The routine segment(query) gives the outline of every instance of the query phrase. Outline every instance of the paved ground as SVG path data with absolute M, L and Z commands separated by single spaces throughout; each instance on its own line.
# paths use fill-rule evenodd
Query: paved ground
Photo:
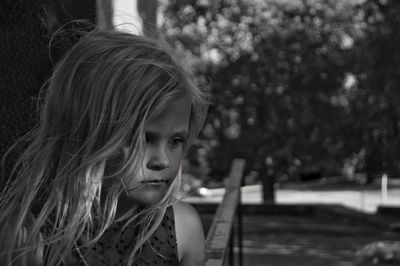
M 400 239 L 400 233 L 386 233 L 382 230 L 370 225 L 351 222 L 350 220 L 341 218 L 335 219 L 328 217 L 305 214 L 301 215 L 297 214 L 293 215 L 281 214 L 246 214 L 243 218 L 243 250 L 244 266 L 255 266 L 365 266 L 369 265 L 384 266 L 397 264 L 387 264 L 381 263 L 375 264 L 364 262 L 359 262 L 356 252 L 368 244 L 377 241 L 392 241 Z M 209 227 L 213 215 L 204 215 L 202 216 L 206 229 Z M 236 236 L 236 245 L 235 252 L 238 253 L 237 240 Z M 234 265 L 239 265 L 237 260 Z
M 387 233 L 383 230 L 365 223 L 356 222 L 350 219 L 345 219 L 333 216 L 326 217 L 307 214 L 302 215 L 278 214 L 246 214 L 243 219 L 243 243 L 244 265 L 257 266 L 367 266 L 374 265 L 380 266 L 395 265 L 382 263 L 375 264 L 357 261 L 357 251 L 368 244 L 377 241 L 400 241 L 400 233 Z M 364 189 L 354 188 L 342 190 L 295 188 L 289 188 L 278 189 L 276 194 L 277 204 L 282 203 L 325 203 L 342 204 L 350 208 L 367 212 L 373 213 L 383 200 L 379 188 Z M 242 196 L 244 203 L 256 203 L 261 202 L 261 186 L 249 186 L 242 189 Z M 224 189 L 209 190 L 206 198 L 186 197 L 187 202 L 220 202 Z M 388 205 L 400 206 L 400 188 L 396 187 L 389 189 L 386 200 Z M 211 224 L 212 215 L 201 215 L 206 228 Z
M 387 237 L 371 228 L 366 227 L 361 230 L 362 225 L 352 224 L 333 225 L 333 223 L 329 223 L 311 217 L 281 216 L 252 216 L 244 218 L 244 239 L 243 243 L 244 261 L 244 265 L 259 266 L 307 266 L 346 266 L 365 265 L 365 263 L 358 264 L 357 259 L 356 252 L 367 244 L 378 240 L 389 239 L 394 239 L 395 236 Z M 314 232 L 301 230 L 303 226 L 311 228 L 326 228 L 319 233 L 317 229 Z

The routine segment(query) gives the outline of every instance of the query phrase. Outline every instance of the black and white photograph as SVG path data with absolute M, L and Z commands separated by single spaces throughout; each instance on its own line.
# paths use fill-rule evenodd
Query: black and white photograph
M 31 0 L 0 0 L 0 266 L 349 266 L 400 266 L 400 1 L 394 0 Z

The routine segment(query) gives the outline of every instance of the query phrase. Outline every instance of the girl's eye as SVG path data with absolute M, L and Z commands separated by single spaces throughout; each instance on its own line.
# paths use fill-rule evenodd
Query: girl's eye
M 169 144 L 170 148 L 176 148 L 184 142 L 184 138 L 182 137 L 174 137 L 170 140 Z

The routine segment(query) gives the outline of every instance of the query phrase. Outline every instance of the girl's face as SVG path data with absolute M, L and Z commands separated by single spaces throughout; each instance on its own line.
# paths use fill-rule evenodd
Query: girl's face
M 141 203 L 151 204 L 159 202 L 165 194 L 170 185 L 177 175 L 179 171 L 183 157 L 183 145 L 188 134 L 191 108 L 191 103 L 189 97 L 183 97 L 171 102 L 167 106 L 155 119 L 150 122 L 145 130 L 145 135 L 146 143 L 143 163 L 140 170 L 136 176 L 127 176 L 123 178 L 123 183 L 129 198 Z M 124 149 L 125 156 L 127 155 L 128 149 Z

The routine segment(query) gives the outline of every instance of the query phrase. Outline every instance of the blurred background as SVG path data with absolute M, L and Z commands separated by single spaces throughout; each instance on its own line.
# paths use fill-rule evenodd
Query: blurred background
M 400 58 L 399 17 L 400 5 L 395 1 L 203 1 L 161 1 L 159 36 L 166 39 L 186 61 L 196 75 L 200 86 L 209 86 L 214 99 L 208 118 L 199 141 L 189 156 L 191 174 L 204 182 L 205 187 L 219 186 L 233 158 L 238 157 L 245 158 L 247 174 L 244 178 L 245 185 L 261 184 L 264 189 L 260 200 L 290 202 L 289 195 L 281 195 L 280 190 L 299 186 L 303 189 L 309 184 L 313 189 L 341 186 L 357 190 L 355 198 L 348 198 L 348 203 L 361 209 L 374 210 L 369 204 L 372 199 L 364 190 L 382 183 L 382 175 L 386 175 L 390 188 L 399 185 L 399 110 L 399 76 Z M 389 198 L 385 195 L 384 202 L 400 205 L 400 193 L 390 193 Z M 374 202 L 379 203 L 381 199 L 377 197 Z
M 224 184 L 234 158 L 243 158 L 246 162 L 241 190 L 244 206 L 244 261 L 246 265 L 360 265 L 400 263 L 399 225 L 400 187 L 400 2 L 393 0 L 169 0 L 53 0 L 23 1 L 3 0 L 0 4 L 0 156 L 35 124 L 35 99 L 57 60 L 80 36 L 79 30 L 83 27 L 79 20 L 91 22 L 102 28 L 114 27 L 134 33 L 153 36 L 168 44 L 192 73 L 198 86 L 210 91 L 212 102 L 204 128 L 185 160 L 182 198 L 198 207 L 204 219 L 206 233 L 212 218 L 204 206 L 213 206 L 221 201 L 226 192 Z M 6 180 L 7 173 L 18 154 L 13 154 L 5 163 L 1 181 Z M 68 30 L 68 35 L 54 35 L 61 27 Z

